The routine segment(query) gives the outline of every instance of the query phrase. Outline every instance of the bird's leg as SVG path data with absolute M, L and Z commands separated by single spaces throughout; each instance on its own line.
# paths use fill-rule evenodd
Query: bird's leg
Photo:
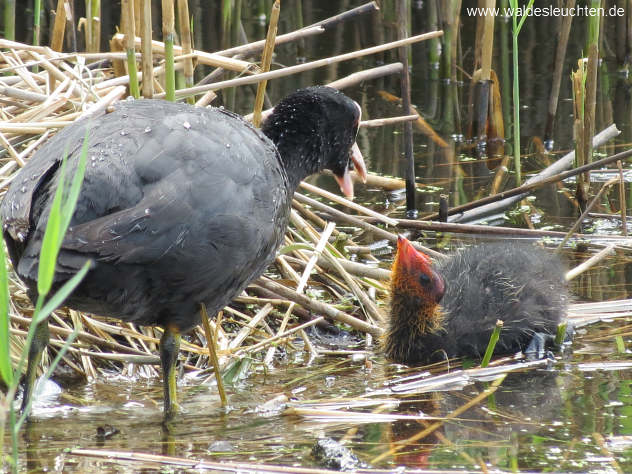
M 543 359 L 547 355 L 546 350 L 547 346 L 555 349 L 553 350 L 560 350 L 562 346 L 556 346 L 555 342 L 556 340 L 555 335 L 544 333 L 538 333 L 540 332 L 534 334 L 529 344 L 525 350 L 524 353 L 528 359 L 532 360 L 539 359 Z M 571 342 L 575 334 L 574 326 L 571 322 L 567 322 L 564 335 L 563 343 Z
M 547 354 L 546 348 L 547 346 L 551 347 L 555 341 L 555 336 L 550 334 L 537 332 L 539 333 L 534 333 L 534 334 L 529 344 L 524 352 L 525 356 L 530 360 L 535 360 L 544 359 Z
M 176 377 L 176 364 L 179 351 L 181 336 L 180 331 L 176 328 L 172 326 L 167 326 L 160 341 L 160 355 L 163 372 L 164 400 L 164 421 L 169 421 L 173 419 L 178 412 Z
M 42 354 L 48 343 L 49 339 L 49 335 L 48 318 L 36 325 L 31 344 L 29 348 L 28 357 L 28 364 L 24 384 L 23 397 L 21 407 L 21 412 L 25 412 L 32 398 L 36 380 L 37 368 L 41 360 Z

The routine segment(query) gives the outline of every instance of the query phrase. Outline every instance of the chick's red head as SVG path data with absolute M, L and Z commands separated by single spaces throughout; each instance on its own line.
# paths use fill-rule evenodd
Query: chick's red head
M 392 267 L 392 285 L 393 293 L 406 293 L 413 295 L 430 302 L 439 303 L 443 296 L 445 291 L 445 284 L 443 279 L 439 274 L 434 271 L 429 257 L 422 252 L 416 250 L 408 240 L 402 236 L 398 236 L 398 247 L 396 257 Z

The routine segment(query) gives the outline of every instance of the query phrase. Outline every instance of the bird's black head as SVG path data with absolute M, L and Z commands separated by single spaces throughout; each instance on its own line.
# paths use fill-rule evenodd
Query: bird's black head
M 274 109 L 272 113 L 262 125 L 263 132 L 275 143 L 284 162 L 289 177 L 295 186 L 308 175 L 327 169 L 332 171 L 343 193 L 349 197 L 353 197 L 353 183 L 349 172 L 353 165 L 362 180 L 366 180 L 366 169 L 364 161 L 355 141 L 359 125 L 361 112 L 360 107 L 357 103 L 335 89 L 327 87 L 311 87 L 299 90 L 283 99 Z

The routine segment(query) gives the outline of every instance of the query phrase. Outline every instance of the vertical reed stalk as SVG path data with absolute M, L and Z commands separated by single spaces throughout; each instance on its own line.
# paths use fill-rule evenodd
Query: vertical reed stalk
M 262 63 L 261 67 L 263 72 L 269 71 L 276 38 L 277 27 L 280 11 L 280 0 L 275 0 L 270 16 L 270 23 L 268 29 L 265 46 L 262 55 Z M 261 114 L 263 106 L 267 81 L 263 81 L 259 82 L 257 89 L 254 107 L 253 120 L 254 127 L 260 127 L 261 119 Z
M 415 201 L 416 197 L 415 166 L 413 150 L 412 122 L 408 121 L 404 123 L 404 147 L 406 166 L 405 181 L 406 179 L 406 205 L 408 217 L 416 217 L 416 206 Z M 405 46 L 398 49 L 399 60 L 403 63 L 403 69 L 401 73 L 401 91 L 403 110 L 403 115 L 408 115 L 411 113 L 410 104 L 411 104 L 409 71 L 408 50 Z M 397 12 L 398 32 L 398 39 L 402 39 L 408 37 L 409 25 L 408 19 L 410 13 L 407 0 L 397 0 L 396 8 Z
M 175 78 L 174 55 L 173 49 L 175 37 L 175 25 L 174 0 L 162 0 L 162 21 L 163 39 L 165 51 L 165 84 L 166 100 L 175 102 Z
M 481 46 L 483 38 L 483 34 L 486 18 L 487 20 L 487 15 L 481 15 L 477 17 L 475 34 L 474 43 L 474 66 L 473 70 L 475 71 L 481 67 L 481 60 L 482 48 Z M 488 6 L 488 0 L 477 0 L 477 7 L 482 10 Z
M 593 148 L 592 141 L 595 131 L 596 103 L 598 71 L 599 65 L 599 42 L 600 26 L 601 16 L 598 14 L 589 17 L 588 24 L 588 37 L 586 49 L 588 58 L 586 70 L 586 75 L 584 111 L 584 121 L 583 125 L 584 129 L 584 158 L 586 164 L 592 162 Z M 578 189 L 581 183 L 584 200 L 584 205 L 587 200 L 588 193 L 588 189 L 590 181 L 589 172 L 587 172 L 582 175 L 578 176 Z M 602 0 L 590 0 L 590 7 L 598 10 L 602 5 Z
M 34 19 L 33 40 L 33 44 L 37 46 L 40 44 L 41 22 L 41 4 L 42 0 L 34 0 Z
M 300 29 L 304 28 L 303 14 L 302 1 L 297 1 L 294 10 L 293 8 L 295 22 L 294 22 L 296 29 Z M 296 42 L 297 52 L 297 57 L 305 57 L 305 43 L 304 39 L 300 39 L 300 40 Z
M 15 40 L 15 28 L 16 6 L 16 0 L 4 0 L 4 37 L 9 40 Z
M 510 89 L 506 86 L 510 83 L 509 48 L 509 32 L 508 23 L 505 21 L 500 21 L 500 33 L 501 39 L 500 43 L 501 49 L 500 55 L 501 65 L 501 76 L 500 83 L 504 86 L 501 88 L 502 98 L 503 122 L 508 125 L 511 121 L 510 98 Z M 504 137 L 507 142 L 509 142 L 511 138 L 511 127 L 505 127 Z M 501 0 L 501 8 L 506 9 L 509 5 L 508 0 Z
M 86 0 L 86 25 L 85 29 L 86 39 L 86 50 L 89 52 L 98 52 L 100 49 L 100 32 L 101 4 L 100 0 Z
M 135 27 L 134 4 L 134 0 L 122 0 L 122 8 L 123 30 L 124 30 L 129 81 L 130 94 L 135 98 L 139 98 L 140 95 L 137 72 L 137 67 L 135 45 Z
M 517 185 L 521 185 L 521 166 L 520 157 L 521 153 L 520 140 L 520 114 L 519 109 L 520 105 L 519 94 L 519 75 L 518 52 L 518 38 L 522 27 L 528 16 L 526 14 L 533 6 L 534 0 L 529 0 L 529 2 L 522 12 L 519 9 L 518 0 L 509 0 L 512 11 L 512 38 L 513 60 L 513 107 L 514 129 L 514 155 L 516 178 Z M 520 20 L 518 18 L 520 13 L 522 13 Z
M 491 78 L 492 58 L 493 50 L 494 28 L 495 17 L 492 15 L 485 15 L 483 22 L 482 42 L 481 59 L 481 81 L 489 81 Z M 496 1 L 494 0 L 485 0 L 485 7 L 490 11 L 495 7 Z
M 434 38 L 428 41 L 428 58 L 430 65 L 430 79 L 434 80 L 438 79 L 438 70 L 441 58 L 441 38 Z M 439 30 L 438 21 L 437 3 L 431 0 L 428 4 L 428 13 L 427 20 L 430 31 Z
M 93 42 L 93 25 L 92 21 L 93 15 L 92 7 L 93 9 L 93 4 L 92 0 L 86 0 L 86 15 L 85 30 L 84 28 L 85 34 L 85 44 L 87 52 L 94 52 L 91 50 Z
M 143 11 L 142 11 L 144 0 L 133 0 L 134 4 L 135 31 L 141 31 L 142 29 L 142 21 Z
M 585 153 L 586 149 L 584 145 L 585 140 L 590 139 L 590 137 L 586 137 L 584 125 L 585 121 L 585 95 L 586 73 L 586 65 L 581 58 L 578 62 L 578 69 L 571 74 L 572 82 L 574 113 L 574 125 L 573 125 L 575 141 L 575 166 L 582 166 L 586 161 Z M 577 178 L 576 196 L 580 204 L 581 209 L 584 211 L 587 197 L 584 180 L 584 175 L 580 174 Z
M 461 8 L 461 0 L 448 0 L 448 4 L 441 9 L 442 15 L 441 21 L 444 34 L 442 38 L 444 50 L 443 52 L 441 74 L 442 78 L 454 81 L 456 80 L 456 68 L 457 42 L 459 27 L 459 16 Z
M 546 126 L 544 135 L 545 147 L 550 150 L 553 145 L 552 141 L 554 121 L 557 108 L 562 75 L 570 31 L 573 17 L 570 15 L 566 15 L 561 20 L 561 28 L 558 39 L 556 51 L 553 78 L 548 107 L 548 113 Z M 576 0 L 565 0 L 564 8 L 574 8 Z
M 481 25 L 480 42 L 476 44 L 480 47 L 480 51 L 478 55 L 480 59 L 480 72 L 474 74 L 473 79 L 475 81 L 474 88 L 475 94 L 473 115 L 475 128 L 472 130 L 476 137 L 477 147 L 478 150 L 483 150 L 487 140 L 487 128 L 489 111 L 490 95 L 492 58 L 493 50 L 494 24 L 495 19 L 492 14 L 481 16 L 479 23 Z M 482 7 L 490 11 L 495 7 L 495 0 L 483 0 Z
M 51 48 L 55 51 L 61 52 L 62 51 L 64 35 L 65 31 L 66 19 L 65 0 L 58 0 L 52 36 L 51 37 Z
M 188 4 L 188 0 L 178 0 L 178 13 L 180 32 L 180 41 L 183 49 L 182 53 L 185 55 L 192 52 L 192 42 L 190 18 Z M 194 86 L 194 67 L 192 58 L 188 58 L 184 60 L 184 83 L 186 88 Z M 187 102 L 191 104 L 195 104 L 195 98 L 192 96 L 187 98 Z
M 152 98 L 154 93 L 153 78 L 153 67 L 152 46 L 151 42 L 152 38 L 151 1 L 152 0 L 142 0 L 143 4 L 141 10 L 142 14 L 141 21 L 141 42 L 142 64 L 142 95 L 146 98 Z
M 628 236 L 627 227 L 627 217 L 626 212 L 627 205 L 625 195 L 625 179 L 624 179 L 622 163 L 621 161 L 617 161 L 617 165 L 619 173 L 619 192 L 620 210 L 621 220 L 622 234 L 627 237 Z

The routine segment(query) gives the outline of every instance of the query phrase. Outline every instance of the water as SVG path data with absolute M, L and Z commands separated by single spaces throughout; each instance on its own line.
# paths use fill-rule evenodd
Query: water
M 161 425 L 162 386 L 158 379 L 134 381 L 101 379 L 97 382 L 65 391 L 64 398 L 72 397 L 73 402 L 65 402 L 63 398 L 35 411 L 35 419 L 23 434 L 29 445 L 23 451 L 25 467 L 32 471 L 95 472 L 101 469 L 119 472 L 133 471 L 142 465 L 137 463 L 101 460 L 74 455 L 66 449 L 94 449 L 143 452 L 196 459 L 279 464 L 289 466 L 317 466 L 310 453 L 315 440 L 325 436 L 346 440 L 346 444 L 365 464 L 390 449 L 395 441 L 411 438 L 434 421 L 405 420 L 372 423 L 370 413 L 360 421 L 321 421 L 283 415 L 284 403 L 261 412 L 262 404 L 280 396 L 287 397 L 293 406 L 312 406 L 307 404 L 362 396 L 379 401 L 385 398 L 380 392 L 388 382 L 401 375 L 401 368 L 387 364 L 380 356 L 372 356 L 373 369 L 367 370 L 363 361 L 324 358 L 306 368 L 303 361 L 280 366 L 268 374 L 255 373 L 238 386 L 229 388 L 230 409 L 222 410 L 215 388 L 190 381 L 180 385 L 182 412 L 172 432 L 166 434 Z M 626 355 L 616 357 L 629 363 L 626 369 L 609 369 L 601 354 L 611 351 L 612 341 L 582 343 L 583 339 L 596 336 L 602 328 L 593 327 L 573 345 L 573 353 L 563 357 L 551 370 L 537 369 L 509 375 L 494 395 L 444 425 L 431 435 L 408 445 L 400 452 L 372 465 L 376 468 L 390 469 L 399 465 L 428 469 L 477 469 L 481 462 L 490 468 L 530 470 L 551 469 L 564 472 L 613 471 L 616 462 L 626 473 L 632 469 L 632 424 L 630 420 L 632 397 L 632 360 Z M 388 396 L 392 403 L 379 414 L 444 417 L 489 387 L 489 382 L 478 382 L 454 391 Z M 109 439 L 100 439 L 96 432 L 103 427 L 120 431 Z M 592 360 L 598 360 L 602 368 L 582 367 Z M 372 407 L 347 410 L 371 413 Z M 603 448 L 595 441 L 600 435 L 605 440 Z
M 34 418 L 20 439 L 20 470 L 67 472 L 134 472 L 142 468 L 157 468 L 152 464 L 82 457 L 67 451 L 75 448 L 145 452 L 193 459 L 266 463 L 290 466 L 317 466 L 310 454 L 314 441 L 325 436 L 341 440 L 364 462 L 376 468 L 391 469 L 397 466 L 428 469 L 480 470 L 484 464 L 488 469 L 583 472 L 632 472 L 632 367 L 614 364 L 618 362 L 632 363 L 629 351 L 617 354 L 614 334 L 622 334 L 627 348 L 631 344 L 628 320 L 591 325 L 580 330 L 571 348 L 549 369 L 537 368 L 508 376 L 495 394 L 428 435 L 406 446 L 402 451 L 374 463 L 375 458 L 392 448 L 394 442 L 415 436 L 434 421 L 406 420 L 374 422 L 369 414 L 362 420 L 321 421 L 283 415 L 284 406 L 262 412 L 258 408 L 280 396 L 300 407 L 313 400 L 318 407 L 324 400 L 363 396 L 370 400 L 381 400 L 380 390 L 405 371 L 386 362 L 379 354 L 370 355 L 371 370 L 363 360 L 323 357 L 308 365 L 300 353 L 266 371 L 256 363 L 248 378 L 229 388 L 230 409 L 222 409 L 214 387 L 186 378 L 178 383 L 182 413 L 169 434 L 162 429 L 162 383 L 157 377 L 131 379 L 103 372 L 95 382 L 65 387 L 62 395 L 35 410 Z M 452 206 L 488 194 L 493 176 L 467 140 L 468 82 L 449 82 L 439 79 L 437 66 L 428 61 L 429 42 L 411 46 L 412 102 L 448 144 L 452 155 L 443 153 L 436 144 L 418 132 L 414 134 L 419 211 L 436 211 L 440 193 L 449 193 Z M 543 137 L 555 46 L 556 18 L 529 18 L 520 37 L 521 125 L 525 171 L 534 171 L 546 166 L 546 158 L 533 153 L 537 143 L 532 137 Z M 316 37 L 277 48 L 275 62 L 287 65 L 341 53 L 396 39 L 390 20 L 377 15 L 354 20 Z M 632 268 L 627 253 L 620 252 L 577 278 L 570 286 L 578 301 L 601 301 L 631 297 Z M 601 69 L 596 130 L 601 130 L 615 120 L 622 133 L 615 144 L 630 143 L 630 82 L 609 53 Z M 445 416 L 490 387 L 490 382 L 476 382 L 459 390 L 391 396 L 379 413 Z M 404 165 L 401 125 L 361 130 L 358 139 L 369 169 L 384 175 L 403 176 Z M 267 84 L 272 102 L 299 87 L 330 82 L 353 72 L 398 60 L 393 52 L 388 52 L 307 72 Z M 569 229 L 578 212 L 561 189 L 551 186 L 535 193 L 535 200 L 525 205 L 537 228 Z M 381 90 L 399 94 L 399 77 L 387 76 L 344 91 L 362 105 L 365 119 L 402 115 L 401 108 L 379 96 Z M 570 82 L 565 71 L 552 142 L 557 153 L 572 148 L 572 109 Z M 357 200 L 396 217 L 405 217 L 403 197 L 357 185 Z M 364 2 L 356 1 L 303 2 L 304 24 L 312 23 Z M 475 28 L 475 19 L 463 16 L 462 66 L 471 72 Z M 244 26 L 249 38 L 264 37 L 257 1 L 245 1 Z M 574 68 L 583 46 L 585 19 L 577 19 L 573 26 L 566 63 Z M 413 3 L 412 34 L 428 31 L 428 1 Z M 251 112 L 254 89 L 242 88 L 228 107 L 241 113 Z M 283 1 L 280 32 L 294 30 L 297 0 Z M 427 235 L 426 243 L 452 249 L 471 239 Z M 621 233 L 617 219 L 589 220 L 601 233 Z M 219 50 L 216 28 L 200 32 L 203 50 Z M 584 248 L 564 252 L 570 267 L 591 255 Z M 620 208 L 618 193 L 610 193 L 599 212 Z M 502 220 L 503 225 L 525 226 L 523 214 L 517 212 Z M 338 189 L 329 176 L 312 179 L 335 193 Z M 497 50 L 494 65 L 503 86 L 510 84 L 500 68 L 501 58 Z M 362 234 L 357 243 L 370 244 L 373 237 Z M 495 32 L 499 38 L 506 34 L 500 21 Z M 608 44 L 615 44 L 612 32 L 606 30 Z M 599 152 L 610 154 L 616 150 L 611 145 Z M 99 428 L 117 434 L 99 436 Z M 104 24 L 116 23 L 116 19 L 104 18 Z

